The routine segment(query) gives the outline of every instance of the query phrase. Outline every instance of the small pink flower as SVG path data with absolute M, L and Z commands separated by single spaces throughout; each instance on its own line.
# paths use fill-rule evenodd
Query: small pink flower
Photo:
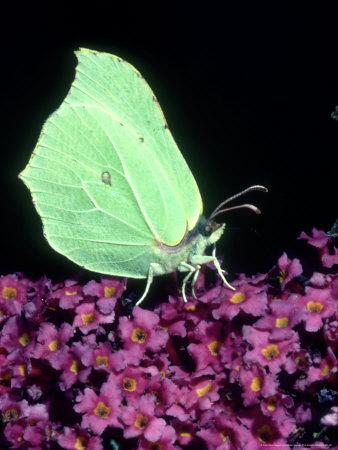
M 137 437 L 143 435 L 146 440 L 151 442 L 155 442 L 160 440 L 165 429 L 166 423 L 163 419 L 155 417 L 155 400 L 153 395 L 147 394 L 140 397 L 138 404 L 132 407 L 128 406 L 124 407 L 121 412 L 124 425 L 124 437 L 127 438 Z
M 302 267 L 300 263 L 299 259 L 296 259 L 290 260 L 285 252 L 284 252 L 280 258 L 278 260 L 278 266 L 280 270 L 280 282 L 282 287 L 283 287 L 290 281 L 294 278 L 298 276 L 302 273 Z
M 327 346 L 327 353 L 325 357 L 318 361 L 316 365 L 312 365 L 309 369 L 307 375 L 306 382 L 306 386 L 308 386 L 314 382 L 328 378 L 331 374 L 337 373 L 338 370 L 337 359 L 331 348 Z
M 81 304 L 75 309 L 76 315 L 73 322 L 73 326 L 74 328 L 78 327 L 82 332 L 83 334 L 87 334 L 93 330 L 100 330 L 100 324 L 113 323 L 115 316 L 114 311 L 109 314 L 104 315 L 99 312 L 96 308 L 93 302 L 88 303 L 86 302 Z
M 255 404 L 259 404 L 261 398 L 264 397 L 264 398 L 269 397 L 276 393 L 278 384 L 275 376 L 269 374 L 260 366 L 256 364 L 248 366 L 244 366 L 239 369 L 238 378 L 243 391 L 242 395 L 244 402 L 244 406 L 250 406 Z
M 207 411 L 201 422 L 202 428 L 195 434 L 203 439 L 208 449 L 209 450 L 219 449 L 222 450 L 236 450 L 242 448 L 247 448 L 246 444 L 249 438 L 249 434 L 247 428 L 242 425 L 237 421 L 235 416 L 228 415 L 224 410 L 220 412 L 216 412 L 212 409 Z
M 255 408 L 246 411 L 245 414 L 241 414 L 240 421 L 249 429 L 249 437 L 245 448 L 252 450 L 260 450 L 264 447 L 283 447 L 287 448 L 288 446 L 286 438 L 295 428 L 295 424 L 290 421 L 290 423 L 286 422 L 283 430 L 269 418 L 261 414 L 259 410 Z
M 180 404 L 187 410 L 194 408 L 202 410 L 206 410 L 213 407 L 211 406 L 220 399 L 219 392 L 220 387 L 224 385 L 225 375 L 226 374 L 222 373 L 213 378 L 205 378 L 200 381 L 198 380 L 189 386 L 189 390 L 182 394 L 180 400 Z
M 221 372 L 223 369 L 223 365 L 219 358 L 219 354 L 220 350 L 224 344 L 224 339 L 221 334 L 221 330 L 222 326 L 221 322 L 207 322 L 202 320 L 192 332 L 190 338 L 199 341 L 200 343 L 192 343 L 187 347 L 196 364 L 196 370 L 198 371 L 210 365 L 217 372 Z
M 0 317 L 6 317 L 15 314 L 20 314 L 22 310 L 23 305 L 27 302 L 27 282 L 22 281 L 15 275 L 8 275 L 0 277 L 0 313 L 1 311 Z
M 126 317 L 120 317 L 118 329 L 120 334 L 121 339 L 124 345 L 125 353 L 127 359 L 132 365 L 137 365 L 140 360 L 148 349 L 149 350 L 155 353 L 164 348 L 168 339 L 168 335 L 166 331 L 158 325 L 159 323 L 159 317 L 154 313 L 136 306 L 133 310 L 133 320 L 131 320 Z
M 114 279 L 106 278 L 102 278 L 100 283 L 93 280 L 89 281 L 83 288 L 83 294 L 88 295 L 94 296 L 98 298 L 97 305 L 99 310 L 104 314 L 110 314 L 114 309 L 116 304 L 116 300 L 120 298 L 126 286 L 126 280 L 121 281 Z
M 83 299 L 82 286 L 78 285 L 72 280 L 65 280 L 65 286 L 53 292 L 49 295 L 49 299 L 59 299 L 59 304 L 60 308 L 65 309 L 71 309 L 80 303 Z
M 57 364 L 62 371 L 62 373 L 60 376 L 60 381 L 59 385 L 62 390 L 66 390 L 68 389 L 77 382 L 85 383 L 91 371 L 91 367 L 87 367 L 82 361 L 84 359 L 83 355 L 90 351 L 87 345 L 84 345 L 79 342 L 73 342 L 70 348 L 64 351 L 57 356 Z
M 146 368 L 140 367 L 134 367 L 128 366 L 121 372 L 117 374 L 113 372 L 110 373 L 107 382 L 115 385 L 120 388 L 129 405 L 137 403 L 141 395 L 145 393 L 146 386 L 149 384 L 150 372 Z
M 228 288 L 223 288 L 221 298 L 223 298 L 219 308 L 212 311 L 212 314 L 215 319 L 224 319 L 231 320 L 242 311 L 255 317 L 263 315 L 267 305 L 267 293 L 262 291 L 262 287 L 250 285 L 244 282 L 239 283 L 233 283 L 234 287 L 236 287 L 236 291 L 233 291 Z
M 156 441 L 149 445 L 149 441 L 142 436 L 139 441 L 138 450 L 149 450 L 153 449 L 164 450 L 176 450 L 179 448 L 174 445 L 176 438 L 176 434 L 174 428 L 168 425 L 166 425 L 163 430 L 162 436 Z
M 306 239 L 309 244 L 317 248 L 318 248 L 319 254 L 323 267 L 331 268 L 334 264 L 338 264 L 338 249 L 334 246 L 334 255 L 329 254 L 328 243 L 333 241 L 333 237 L 329 236 L 324 232 L 313 228 L 312 231 L 312 238 L 304 232 L 302 232 L 298 239 Z
M 338 304 L 337 299 L 333 299 L 331 295 L 331 289 L 328 288 L 324 289 L 318 289 L 307 286 L 305 290 L 305 296 L 297 295 L 297 303 L 299 310 L 300 319 L 305 322 L 305 329 L 310 332 L 318 331 L 323 325 L 323 319 L 328 318 L 336 312 Z
M 11 394 L 6 394 L 0 398 L 0 410 L 2 414 L 2 422 L 17 422 L 21 419 L 27 416 L 28 403 L 26 400 L 16 401 Z
M 78 449 L 95 450 L 103 450 L 103 446 L 100 437 L 92 436 L 84 430 L 65 427 L 62 434 L 58 437 L 57 441 L 62 448 L 70 450 Z
M 286 301 L 278 300 L 271 301 L 270 306 L 270 314 L 266 314 L 254 324 L 254 328 L 270 332 L 270 340 L 281 340 L 286 339 L 293 333 L 292 328 L 301 321 L 301 315 L 297 301 L 293 301 L 294 298 L 291 294 Z
M 66 346 L 66 344 L 73 335 L 74 334 L 72 326 L 68 323 L 64 322 L 58 330 L 55 325 L 51 323 L 46 322 L 41 324 L 39 330 L 37 338 L 38 343 L 32 353 L 32 356 L 35 358 L 47 359 L 50 363 L 55 369 L 60 369 L 60 365 L 59 356 Z
M 120 408 L 122 397 L 120 389 L 116 386 L 110 383 L 104 383 L 101 388 L 99 395 L 97 395 L 91 388 L 85 388 L 84 393 L 79 395 L 76 399 L 78 403 L 74 407 L 75 412 L 83 413 L 81 427 L 85 429 L 88 428 L 94 433 L 100 436 L 108 426 L 121 427 L 121 423 L 119 422 Z
M 0 336 L 0 347 L 4 348 L 9 352 L 10 352 L 16 349 L 20 349 L 24 355 L 30 355 L 35 345 L 36 339 L 36 331 L 30 328 L 30 324 L 24 321 L 20 316 L 16 315 L 9 318 L 2 328 Z
M 23 438 L 33 446 L 41 445 L 43 443 L 45 436 L 45 428 L 49 422 L 49 416 L 46 405 L 42 404 L 34 404 L 26 407 L 25 414 L 26 418 L 26 426 L 23 433 Z
M 276 373 L 280 371 L 286 360 L 290 352 L 297 350 L 299 346 L 298 335 L 294 332 L 286 339 L 282 341 L 270 341 L 270 332 L 260 331 L 248 326 L 243 326 L 243 337 L 248 343 L 252 345 L 253 349 L 246 352 L 243 359 L 248 363 L 255 362 L 268 367 L 271 373 Z

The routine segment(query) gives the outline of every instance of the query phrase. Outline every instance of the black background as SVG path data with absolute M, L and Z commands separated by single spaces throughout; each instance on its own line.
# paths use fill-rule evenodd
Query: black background
M 218 246 L 218 253 L 225 255 L 224 265 L 231 273 L 244 272 L 250 274 L 267 271 L 285 249 L 290 255 L 307 259 L 305 244 L 295 240 L 302 230 L 310 231 L 312 227 L 329 230 L 337 216 L 335 122 L 330 116 L 336 105 L 336 20 L 335 1 L 322 2 L 224 2 L 222 10 L 215 2 L 181 2 L 130 2 L 123 5 L 116 2 L 73 2 L 69 5 L 55 1 L 55 8 L 41 3 L 14 4 L 2 11 L 1 44 L 2 110 L 1 129 L 1 249 L 0 274 L 22 271 L 28 276 L 38 279 L 44 272 L 55 280 L 76 275 L 79 271 L 77 266 L 52 250 L 42 236 L 40 220 L 31 202 L 30 194 L 17 175 L 26 165 L 38 138 L 43 122 L 60 104 L 67 93 L 73 79 L 76 60 L 73 53 L 79 46 L 117 54 L 131 63 L 142 73 L 158 97 L 172 132 L 200 188 L 206 214 L 210 213 L 223 199 L 252 184 L 263 184 L 269 188 L 269 194 L 253 193 L 242 200 L 255 203 L 264 212 L 260 217 L 247 210 L 228 213 L 224 218 L 229 229 Z

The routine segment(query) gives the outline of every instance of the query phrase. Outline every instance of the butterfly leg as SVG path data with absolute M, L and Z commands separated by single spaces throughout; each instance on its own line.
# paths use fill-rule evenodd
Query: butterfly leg
M 153 280 L 154 274 L 161 273 L 160 271 L 161 265 L 156 263 L 150 263 L 147 281 L 145 290 L 143 294 L 140 299 L 136 302 L 136 305 L 138 305 L 143 301 L 147 294 L 149 290 L 151 284 Z
M 193 279 L 191 284 L 192 294 L 195 300 L 197 298 L 195 290 L 195 286 L 197 279 L 198 275 L 200 271 L 201 266 L 199 264 L 196 268 Z
M 216 256 L 216 250 L 214 246 L 214 249 L 212 253 L 212 256 L 202 255 L 196 255 L 192 256 L 190 260 L 193 265 L 197 267 L 199 265 L 205 264 L 209 262 L 213 262 L 217 271 L 223 282 L 226 286 L 233 290 L 235 290 L 226 279 L 223 274 L 224 271 L 222 269 L 220 265 Z
M 178 270 L 184 272 L 188 271 L 188 273 L 183 280 L 182 287 L 182 294 L 183 300 L 186 304 L 187 300 L 185 290 L 187 281 L 189 280 L 193 273 L 197 273 L 195 272 L 199 270 L 199 266 L 198 268 L 194 266 L 183 261 L 182 261 L 178 267 Z M 194 298 L 196 298 L 195 295 Z
M 228 287 L 233 290 L 236 290 L 226 279 L 223 274 L 224 270 L 222 269 L 216 256 L 216 246 L 214 245 L 212 252 L 212 256 L 214 257 L 213 261 L 217 271 L 221 278 L 224 284 Z

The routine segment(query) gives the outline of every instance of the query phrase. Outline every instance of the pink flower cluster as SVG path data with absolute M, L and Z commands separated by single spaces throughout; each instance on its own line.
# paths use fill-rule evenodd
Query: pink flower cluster
M 130 300 L 123 298 L 126 282 L 108 278 L 82 285 L 70 280 L 55 286 L 46 276 L 35 283 L 19 274 L 0 277 L 0 410 L 2 421 L 0 428 L 0 449 L 74 449 L 81 450 L 118 449 L 171 450 L 176 449 L 259 450 L 263 447 L 304 448 L 319 449 L 335 445 L 334 429 L 338 424 L 338 412 L 334 402 L 337 383 L 338 315 L 338 276 L 332 269 L 338 258 L 333 237 L 313 228 L 312 238 L 304 233 L 300 236 L 319 249 L 323 268 L 305 277 L 299 259 L 290 260 L 284 252 L 276 266 L 266 274 L 259 274 L 249 278 L 242 274 L 232 283 L 236 291 L 223 287 L 219 279 L 211 288 L 204 287 L 203 273 L 198 281 L 197 300 L 189 296 L 189 303 L 183 303 L 182 297 L 171 297 L 152 311 L 132 306 Z

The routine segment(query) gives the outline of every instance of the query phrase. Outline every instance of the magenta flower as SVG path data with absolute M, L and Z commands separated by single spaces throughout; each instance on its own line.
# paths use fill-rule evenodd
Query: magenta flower
M 129 362 L 136 366 L 147 350 L 154 352 L 157 352 L 163 349 L 168 339 L 168 334 L 163 328 L 159 327 L 159 318 L 155 313 L 148 311 L 136 306 L 133 310 L 133 320 L 131 320 L 126 317 L 120 317 L 118 330 L 126 352 L 126 357 Z
M 70 450 L 75 450 L 73 449 L 82 450 L 103 450 L 103 446 L 100 437 L 92 436 L 84 430 L 80 430 L 72 428 L 65 427 L 63 432 L 57 439 L 58 443 L 62 448 Z
M 146 440 L 150 442 L 155 442 L 160 440 L 165 429 L 166 423 L 163 419 L 155 417 L 155 399 L 153 395 L 149 394 L 145 394 L 139 398 L 139 401 L 137 405 L 123 407 L 121 413 L 124 426 L 124 437 L 127 438 L 135 437 L 143 435 Z
M 7 312 L 9 315 L 14 314 L 20 314 L 23 306 L 27 301 L 27 288 L 28 280 L 21 280 L 15 275 L 8 275 L 0 277 L 0 311 Z M 1 312 L 0 315 L 1 318 Z
M 83 288 L 83 294 L 88 295 L 94 296 L 98 298 L 97 305 L 99 310 L 104 314 L 110 314 L 114 309 L 116 304 L 116 300 L 120 298 L 126 286 L 126 279 L 122 282 L 118 280 L 114 279 L 106 278 L 102 278 L 100 284 L 93 280 L 89 281 Z
M 8 369 L 10 378 L 10 383 L 12 388 L 21 388 L 25 383 L 28 375 L 31 370 L 31 364 L 30 359 L 25 357 L 22 352 L 18 348 L 10 353 L 7 357 L 6 361 L 6 365 L 2 365 L 0 368 L 1 372 L 5 368 L 5 374 Z
M 321 380 L 326 379 L 333 374 L 336 374 L 338 369 L 337 359 L 331 348 L 327 346 L 327 353 L 325 357 L 316 362 L 316 365 L 312 365 L 309 369 L 307 375 L 306 382 L 306 386 L 308 386 L 312 383 Z
M 189 386 L 189 391 L 183 392 L 179 401 L 182 406 L 187 410 L 194 407 L 194 408 L 202 410 L 206 410 L 212 407 L 212 405 L 220 399 L 219 392 L 220 387 L 224 384 L 225 374 L 221 373 L 214 378 L 205 378 L 201 381 L 197 380 Z
M 72 280 L 65 280 L 65 286 L 53 292 L 49 295 L 49 299 L 58 299 L 60 308 L 65 309 L 71 309 L 80 303 L 83 299 L 82 286 L 78 285 Z
M 38 343 L 32 352 L 32 357 L 39 359 L 47 359 L 55 369 L 60 369 L 60 353 L 64 354 L 64 350 L 69 347 L 65 345 L 71 337 L 73 337 L 74 332 L 72 326 L 65 321 L 58 330 L 52 323 L 45 322 L 41 324 L 38 332 L 37 339 Z
M 294 403 L 291 396 L 277 393 L 275 394 L 263 399 L 260 404 L 260 407 L 264 415 L 271 418 L 276 425 L 278 425 L 278 429 L 283 436 L 287 436 L 290 432 L 290 429 L 294 429 L 296 427 L 296 423 L 295 419 L 292 415 L 290 410 L 294 405 Z
M 299 349 L 298 335 L 293 331 L 288 338 L 282 341 L 270 341 L 270 332 L 260 331 L 248 326 L 243 326 L 243 337 L 248 343 L 252 345 L 253 349 L 246 352 L 243 359 L 248 363 L 259 363 L 264 367 L 268 367 L 271 373 L 276 373 L 280 371 L 286 360 L 290 352 L 297 350 Z
M 207 322 L 202 320 L 198 325 L 191 333 L 191 338 L 200 342 L 201 343 L 192 343 L 187 347 L 196 364 L 196 370 L 198 371 L 210 365 L 217 372 L 221 372 L 223 369 L 223 365 L 219 358 L 219 354 L 220 350 L 224 344 L 224 339 L 221 334 L 221 330 L 222 326 L 221 322 Z
M 2 414 L 2 422 L 16 422 L 26 416 L 28 404 L 27 400 L 16 401 L 10 394 L 6 394 L 0 398 L 0 410 Z
M 114 353 L 112 350 L 112 345 L 108 342 L 104 342 L 98 346 L 95 343 L 95 347 L 86 346 L 87 350 L 82 354 L 81 360 L 83 364 L 87 366 L 92 366 L 96 370 L 101 370 L 109 373 L 113 370 L 116 371 L 120 371 L 124 369 L 126 365 L 124 354 L 126 353 L 122 350 L 120 350 Z
M 247 428 L 242 425 L 237 421 L 235 416 L 228 415 L 224 410 L 216 412 L 212 409 L 205 413 L 200 423 L 204 426 L 195 434 L 204 440 L 208 450 L 220 449 L 221 450 L 236 450 L 241 448 L 245 449 L 249 438 L 249 434 Z
M 65 351 L 61 353 L 57 356 L 56 364 L 62 370 L 62 374 L 60 376 L 60 381 L 59 385 L 62 390 L 66 390 L 68 389 L 77 382 L 86 383 L 88 377 L 91 372 L 91 367 L 83 363 L 84 355 L 88 353 L 89 350 L 88 345 L 81 344 L 80 342 L 73 342 L 70 348 Z
M 176 439 L 176 435 L 175 430 L 173 427 L 166 425 L 163 430 L 162 436 L 158 440 L 154 442 L 150 442 L 142 436 L 139 441 L 138 450 L 176 450 L 179 448 L 173 444 Z
M 302 273 L 302 267 L 300 263 L 299 259 L 296 259 L 290 260 L 285 252 L 284 252 L 280 258 L 278 260 L 278 265 L 280 272 L 280 283 L 283 288 L 289 281 L 298 276 Z
M 24 440 L 28 442 L 33 446 L 42 445 L 43 441 L 45 437 L 45 429 L 49 423 L 49 416 L 46 405 L 42 404 L 34 404 L 26 407 L 25 416 L 27 417 L 26 422 L 26 426 L 24 430 L 23 435 Z
M 85 302 L 80 304 L 75 310 L 76 311 L 76 315 L 73 322 L 73 326 L 74 328 L 78 327 L 82 332 L 84 334 L 88 334 L 90 331 L 95 330 L 100 331 L 100 324 L 113 323 L 115 316 L 114 310 L 109 314 L 104 315 L 99 312 L 95 307 L 95 303 L 91 302 L 89 303 Z
M 278 384 L 275 376 L 266 372 L 262 367 L 256 364 L 248 366 L 243 366 L 239 369 L 238 376 L 239 382 L 241 386 L 243 391 L 242 396 L 244 401 L 243 403 L 245 407 L 250 406 L 255 404 L 259 404 L 261 398 L 264 397 L 264 398 L 269 397 L 276 393 L 277 391 Z
M 75 411 L 83 414 L 82 419 L 81 427 L 85 429 L 89 428 L 94 434 L 101 435 L 107 426 L 122 427 L 119 419 L 122 397 L 121 391 L 118 387 L 111 383 L 104 383 L 98 395 L 91 388 L 85 388 L 84 393 L 78 395 L 77 400 L 78 404 L 73 407 Z
M 4 325 L 1 332 L 0 337 L 0 346 L 7 350 L 9 352 L 19 349 L 23 352 L 24 355 L 30 355 L 32 350 L 35 347 L 36 331 L 30 329 L 29 324 L 25 321 L 20 317 L 20 316 L 16 315 L 9 318 Z
M 301 233 L 298 239 L 306 239 L 309 244 L 317 248 L 318 248 L 320 258 L 323 266 L 329 268 L 331 268 L 334 264 L 338 264 L 338 249 L 334 246 L 334 255 L 329 254 L 328 243 L 333 241 L 333 237 L 329 236 L 324 232 L 313 228 L 312 231 L 312 238 L 304 232 Z
M 301 321 L 301 313 L 295 297 L 291 294 L 286 301 L 278 300 L 274 300 L 270 302 L 270 314 L 267 314 L 253 324 L 254 328 L 270 332 L 270 340 L 284 340 L 293 334 L 292 328 Z
M 300 319 L 305 322 L 305 329 L 310 332 L 318 331 L 323 325 L 323 319 L 330 317 L 337 311 L 338 301 L 331 296 L 331 289 L 328 288 L 324 289 L 318 289 L 307 286 L 305 289 L 305 296 L 297 295 L 297 304 L 299 311 Z
M 260 450 L 264 447 L 274 447 L 289 448 L 285 438 L 293 431 L 295 427 L 290 421 L 290 425 L 286 424 L 283 431 L 269 418 L 264 416 L 256 409 L 247 410 L 240 418 L 240 421 L 249 429 L 249 437 L 245 448 L 252 450 Z
M 134 367 L 128 366 L 121 372 L 115 375 L 114 371 L 110 373 L 107 382 L 119 387 L 127 401 L 128 405 L 136 404 L 141 396 L 145 393 L 146 386 L 149 384 L 149 380 L 150 372 L 146 368 L 140 367 Z
M 23 444 L 25 443 L 24 440 L 23 436 L 25 428 L 26 427 L 22 424 L 8 422 L 10 423 L 7 423 L 4 430 L 4 434 L 6 438 L 11 444 L 11 449 L 22 449 Z M 28 442 L 27 445 L 29 445 Z
M 263 315 L 264 312 L 267 305 L 267 293 L 262 291 L 262 287 L 250 285 L 242 282 L 240 283 L 232 283 L 237 288 L 235 292 L 227 288 L 223 288 L 221 298 L 223 298 L 219 308 L 213 310 L 212 314 L 215 319 L 224 319 L 231 320 L 242 311 L 255 317 Z

